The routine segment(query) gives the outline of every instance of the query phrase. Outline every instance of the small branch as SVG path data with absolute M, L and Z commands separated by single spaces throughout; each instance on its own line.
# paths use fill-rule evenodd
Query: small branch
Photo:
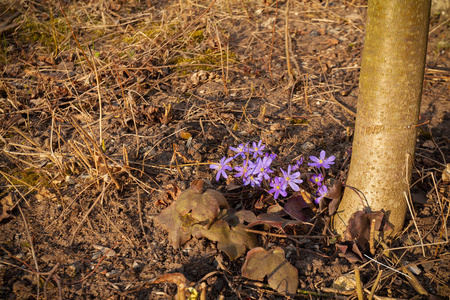
M 364 300 L 364 296 L 363 293 L 361 280 L 360 276 L 360 272 L 358 266 L 357 268 L 356 266 L 355 271 L 356 288 L 358 299 L 359 300 Z
M 20 25 L 12 21 L 20 15 L 20 12 L 16 12 L 12 15 L 2 23 L 0 25 L 0 35 L 14 29 L 15 28 L 19 26 Z

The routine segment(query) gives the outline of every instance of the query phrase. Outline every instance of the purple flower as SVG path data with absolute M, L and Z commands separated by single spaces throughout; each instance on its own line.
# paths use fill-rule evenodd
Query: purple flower
M 303 162 L 303 157 L 301 157 L 300 160 L 297 160 L 296 163 L 292 168 L 293 172 L 294 171 L 300 168 L 300 167 Z
M 237 148 L 233 147 L 229 147 L 229 149 L 237 153 L 234 157 L 241 156 L 243 158 L 245 158 L 247 153 L 249 149 L 248 148 L 248 142 L 246 145 L 240 144 Z
M 313 160 L 313 163 L 308 163 L 308 165 L 314 167 L 318 168 L 323 167 L 323 168 L 328 169 L 330 168 L 330 165 L 334 164 L 335 156 L 330 156 L 329 158 L 325 158 L 326 153 L 323 149 L 320 153 L 320 157 L 318 158 L 314 156 L 311 156 L 309 157 L 312 162 Z
M 252 147 L 248 150 L 253 153 L 253 158 L 255 158 L 259 155 L 263 155 L 263 153 L 262 151 L 265 147 L 265 145 L 262 145 L 262 140 L 260 140 L 257 145 L 254 141 L 252 144 Z
M 270 168 L 271 162 L 272 164 L 272 160 L 270 157 L 266 156 L 263 159 L 259 158 L 257 160 L 256 165 L 252 173 L 259 176 L 260 174 L 264 179 L 269 180 L 270 178 L 271 177 L 267 174 L 269 173 L 273 173 L 273 172 Z
M 211 164 L 209 168 L 214 169 L 218 171 L 217 175 L 216 176 L 216 181 L 219 181 L 221 174 L 225 179 L 228 178 L 226 171 L 227 170 L 231 171 L 233 169 L 227 164 L 233 159 L 232 157 L 227 159 L 226 157 L 223 157 L 220 162 L 219 164 Z
M 320 201 L 327 195 L 328 191 L 327 187 L 325 186 L 327 185 L 322 185 L 324 186 L 319 187 L 317 191 L 316 196 L 319 196 L 315 199 L 315 203 L 318 204 L 319 204 Z
M 267 192 L 272 194 L 274 194 L 274 199 L 277 199 L 280 194 L 284 197 L 288 194 L 287 193 L 283 187 L 283 178 L 279 177 L 275 177 L 273 181 L 271 183 L 270 181 L 270 186 L 273 188 Z
M 310 181 L 318 185 L 318 186 L 322 186 L 322 182 L 324 178 L 322 174 L 318 174 L 318 175 L 315 174 L 311 176 Z
M 265 153 L 266 158 L 267 157 L 269 157 L 273 160 L 272 161 L 277 157 L 277 154 L 273 153 L 269 154 L 270 153 Z
M 252 174 L 248 175 L 250 176 L 244 177 L 244 186 L 249 184 L 253 187 L 260 186 L 262 180 L 262 176 L 258 175 L 258 176 Z
M 288 184 L 294 191 L 299 191 L 300 188 L 299 187 L 296 183 L 300 184 L 304 181 L 300 179 L 298 179 L 301 175 L 301 173 L 300 172 L 296 172 L 292 174 L 290 174 L 291 172 L 291 165 L 288 165 L 288 169 L 286 173 L 282 168 L 280 168 L 283 174 L 283 189 L 285 190 L 287 187 Z
M 249 160 L 245 160 L 243 163 L 243 166 L 236 166 L 234 169 L 239 172 L 236 175 L 235 173 L 235 177 L 246 177 L 253 172 L 255 165 L 253 162 Z

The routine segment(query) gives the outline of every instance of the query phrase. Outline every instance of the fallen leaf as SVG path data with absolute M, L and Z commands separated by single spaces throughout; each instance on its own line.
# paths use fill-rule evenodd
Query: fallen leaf
M 346 241 L 342 243 L 337 243 L 336 246 L 343 254 L 346 259 L 351 263 L 360 262 L 364 261 L 363 255 L 358 247 L 357 243 L 352 241 Z
M 187 140 L 191 137 L 193 136 L 188 132 L 186 131 L 182 131 L 180 134 L 180 137 L 183 139 Z
M 177 199 L 181 192 L 181 190 L 174 184 L 172 183 L 165 186 L 165 191 L 164 195 L 165 201 L 173 200 Z
M 149 283 L 156 284 L 169 282 L 167 283 L 173 283 L 177 285 L 183 284 L 188 285 L 189 285 L 189 282 L 183 274 L 179 273 L 167 273 L 169 274 L 164 274 L 156 278 Z
M 251 250 L 247 253 L 246 260 L 242 268 L 242 276 L 254 280 L 262 281 L 267 276 L 269 286 L 280 293 L 291 296 L 295 296 L 298 285 L 298 270 L 286 260 L 283 249 L 278 247 L 271 251 L 267 251 L 260 247 L 258 247 Z
M 187 216 L 184 218 L 179 214 L 175 207 L 175 201 L 170 206 L 163 210 L 159 215 L 154 218 L 155 222 L 169 233 L 169 239 L 173 247 L 177 249 L 186 242 L 190 239 L 194 229 L 193 226 L 194 222 Z
M 356 241 L 364 250 L 368 250 L 368 246 L 370 234 L 370 221 L 366 213 L 362 211 L 356 211 L 351 217 L 348 223 L 347 229 L 344 234 L 345 241 Z
M 266 224 L 275 227 L 284 231 L 285 226 L 292 226 L 302 224 L 304 223 L 302 221 L 285 219 L 280 216 L 281 215 L 269 213 L 264 213 L 266 214 L 261 214 L 257 216 L 257 220 L 247 225 L 247 227 L 251 227 L 262 224 Z
M 244 224 L 244 222 L 249 223 L 253 222 L 257 220 L 257 218 L 253 212 L 248 210 L 242 210 L 235 213 L 235 216 L 238 217 L 240 223 Z
M 447 164 L 445 169 L 442 173 L 442 181 L 445 182 L 449 182 L 450 180 L 450 164 Z
M 192 219 L 203 225 L 206 225 L 212 223 L 220 211 L 220 209 L 228 209 L 229 206 L 224 196 L 220 192 L 210 189 L 206 190 L 204 193 L 193 187 L 191 187 L 181 193 L 175 203 L 175 207 L 178 213 L 182 216 L 189 214 Z
M 384 213 L 380 211 L 377 211 L 369 213 L 362 211 L 358 211 L 353 213 L 348 223 L 346 231 L 344 233 L 344 242 L 337 244 L 338 249 L 342 251 L 347 259 L 352 262 L 364 260 L 362 253 L 368 253 L 370 250 L 370 244 L 369 244 L 371 225 L 374 221 L 374 231 L 387 231 L 392 229 L 392 225 L 384 219 Z
M 38 192 L 35 196 L 38 201 L 49 200 L 57 200 L 57 198 L 55 194 L 50 192 L 46 187 L 41 187 Z
M 293 218 L 300 221 L 307 222 L 311 219 L 301 211 L 305 209 L 309 208 L 309 204 L 304 200 L 302 195 L 300 193 L 299 195 L 295 195 L 286 200 L 286 204 L 284 206 L 284 210 Z
M 339 44 L 339 40 L 335 38 L 331 38 L 326 41 L 331 45 L 337 45 Z
M 2 206 L 2 213 L 0 216 L 0 222 L 5 219 L 10 218 L 12 215 L 10 213 L 14 207 L 15 206 L 13 202 L 12 196 L 13 195 L 9 194 L 8 195 L 1 199 L 0 203 Z
M 282 206 L 278 204 L 276 204 L 269 206 L 267 209 L 267 213 L 273 213 L 275 214 L 284 215 L 285 213 Z
M 155 222 L 169 232 L 169 238 L 174 248 L 178 248 L 193 236 L 198 238 L 203 236 L 213 241 L 218 242 L 218 248 L 226 253 L 232 260 L 244 254 L 246 248 L 250 249 L 257 246 L 257 239 L 253 234 L 246 232 L 244 222 L 250 223 L 256 220 L 256 216 L 250 211 L 241 211 L 236 213 L 228 211 L 229 207 L 228 203 L 224 197 L 220 192 L 210 189 L 206 189 L 206 180 L 194 180 L 190 188 L 182 192 L 172 204 L 161 212 L 161 214 L 154 218 Z
M 116 255 L 116 252 L 110 248 L 103 246 L 94 244 L 93 246 L 95 249 L 100 251 L 102 255 L 105 255 L 107 257 L 111 257 Z
M 333 287 L 337 290 L 342 292 L 354 290 L 356 287 L 356 281 L 355 274 L 349 273 L 347 273 L 335 279 L 333 283 Z
M 218 220 L 212 224 L 212 225 L 209 229 L 205 228 L 199 229 L 202 235 L 210 240 L 218 242 L 217 248 L 224 252 L 228 255 L 231 260 L 233 260 L 240 256 L 244 254 L 246 248 L 250 249 L 254 248 L 258 245 L 257 240 L 255 235 L 247 232 L 243 224 L 238 224 L 234 227 L 230 226 L 228 222 L 224 220 Z
M 335 214 L 336 210 L 337 210 L 342 198 L 342 184 L 343 183 L 338 180 L 336 180 L 327 195 L 327 199 L 328 198 L 332 199 L 328 206 L 328 212 L 330 216 Z

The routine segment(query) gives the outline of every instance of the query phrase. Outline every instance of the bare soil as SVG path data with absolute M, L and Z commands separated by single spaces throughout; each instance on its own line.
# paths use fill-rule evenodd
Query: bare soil
M 358 94 L 358 80 L 365 26 L 367 1 L 290 1 L 289 9 L 285 1 L 196 1 L 86 1 L 8 1 L 0 4 L 0 73 L 0 293 L 0 299 L 172 299 L 177 294 L 177 285 L 172 283 L 151 284 L 152 280 L 167 273 L 182 273 L 197 291 L 204 281 L 208 299 L 284 299 L 266 284 L 241 277 L 244 256 L 232 261 L 208 239 L 192 239 L 179 249 L 172 248 L 164 230 L 156 226 L 153 219 L 196 179 L 209 179 L 226 197 L 234 209 L 250 209 L 256 214 L 265 213 L 272 200 L 261 203 L 255 198 L 237 198 L 233 188 L 237 181 L 215 181 L 215 173 L 208 167 L 230 153 L 228 147 L 262 139 L 283 166 L 324 150 L 336 157 L 336 164 L 330 172 L 330 177 L 345 176 L 348 168 L 346 153 L 351 147 Z M 383 255 L 380 244 L 374 259 L 403 273 L 410 266 L 415 281 L 371 261 L 351 263 L 337 251 L 332 236 L 325 234 L 319 221 L 313 228 L 300 225 L 282 231 L 260 227 L 259 244 L 266 249 L 283 248 L 289 261 L 299 272 L 298 299 L 356 298 L 354 286 L 345 291 L 334 284 L 338 278 L 359 268 L 366 297 L 374 285 L 378 274 L 383 271 L 380 281 L 376 284 L 375 299 L 449 299 L 450 260 L 448 238 L 449 182 L 442 180 L 443 171 L 450 160 L 450 36 L 448 14 L 434 14 L 431 18 L 427 60 L 412 188 L 413 214 L 409 213 L 402 234 L 388 245 L 398 258 L 397 262 Z M 285 233 L 289 235 L 306 234 L 310 237 L 293 239 L 279 237 Z

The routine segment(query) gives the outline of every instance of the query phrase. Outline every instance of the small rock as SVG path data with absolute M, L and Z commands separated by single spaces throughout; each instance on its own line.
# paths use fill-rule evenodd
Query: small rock
M 350 273 L 346 274 L 345 274 L 337 278 L 333 283 L 333 287 L 338 290 L 341 291 L 350 291 L 355 289 L 356 287 L 356 282 L 355 275 Z
M 320 35 L 320 33 L 318 31 L 314 30 L 312 30 L 309 34 L 309 36 L 314 37 L 316 37 Z
M 308 150 L 306 151 L 313 150 L 316 148 L 314 144 L 313 143 L 308 141 L 309 142 L 306 142 L 300 147 L 304 150 Z
M 106 272 L 105 275 L 107 278 L 111 278 L 115 277 L 119 274 L 119 270 L 116 270 L 114 269 L 109 272 Z
M 435 149 L 436 148 L 435 143 L 431 140 L 426 140 L 426 141 L 422 143 L 422 145 L 423 147 L 431 149 Z
M 69 175 L 66 175 L 65 180 L 65 181 L 67 184 L 72 185 L 76 183 L 74 179 L 74 178 Z
M 422 274 L 420 273 L 422 272 L 420 268 L 414 265 L 412 266 L 411 267 L 410 265 L 409 270 L 412 272 L 416 275 Z
M 132 268 L 137 271 L 141 269 L 142 269 L 143 265 L 142 263 L 138 261 L 134 261 L 132 265 Z
M 67 275 L 71 277 L 74 277 L 80 273 L 82 269 L 82 266 L 80 262 L 75 262 L 73 263 L 67 267 L 66 272 Z

